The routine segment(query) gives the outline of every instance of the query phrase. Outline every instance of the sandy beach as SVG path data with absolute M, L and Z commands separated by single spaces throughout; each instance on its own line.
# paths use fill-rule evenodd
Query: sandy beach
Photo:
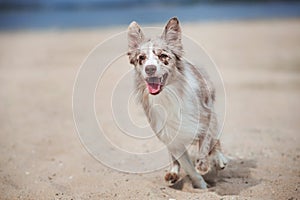
M 81 144 L 74 125 L 72 110 L 72 92 L 77 72 L 81 64 L 91 50 L 98 44 L 114 34 L 126 30 L 127 26 L 98 29 L 70 30 L 6 31 L 0 32 L 0 193 L 0 199 L 138 199 L 224 199 L 286 199 L 293 200 L 300 199 L 300 110 L 299 106 L 300 92 L 300 19 L 283 19 L 279 20 L 258 20 L 222 22 L 182 23 L 184 33 L 203 45 L 218 66 L 223 78 L 227 95 L 225 127 L 221 138 L 224 151 L 230 158 L 229 166 L 220 173 L 216 185 L 207 190 L 194 190 L 186 176 L 181 187 L 171 188 L 163 181 L 167 168 L 146 174 L 133 174 L 119 172 L 103 165 L 92 157 Z

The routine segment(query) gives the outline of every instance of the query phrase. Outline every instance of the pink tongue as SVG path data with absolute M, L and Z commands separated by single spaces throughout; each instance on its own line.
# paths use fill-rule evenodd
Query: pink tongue
M 161 88 L 160 84 L 154 83 L 147 83 L 147 87 L 149 91 L 149 93 L 154 94 L 160 91 L 160 86 Z

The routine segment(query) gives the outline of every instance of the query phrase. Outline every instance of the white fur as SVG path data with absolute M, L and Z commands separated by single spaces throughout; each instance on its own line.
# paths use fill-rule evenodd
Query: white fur
M 187 95 L 181 96 L 176 88 L 171 85 L 166 87 L 162 93 L 154 96 L 149 96 L 150 107 L 154 109 L 160 105 L 164 110 L 163 115 L 161 110 L 152 110 L 151 115 L 151 119 L 150 124 L 152 128 L 157 134 L 159 138 L 164 144 L 168 144 L 169 148 L 174 148 L 177 146 L 182 145 L 186 146 L 192 143 L 196 136 L 198 132 L 198 119 L 195 118 L 194 115 L 199 109 L 195 109 L 195 97 Z M 164 122 L 163 124 L 160 122 Z

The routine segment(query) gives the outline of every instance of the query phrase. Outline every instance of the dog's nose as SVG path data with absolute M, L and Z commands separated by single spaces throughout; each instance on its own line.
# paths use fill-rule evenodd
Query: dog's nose
M 154 74 L 156 71 L 156 66 L 154 65 L 147 65 L 145 68 L 145 70 L 146 74 L 150 76 Z

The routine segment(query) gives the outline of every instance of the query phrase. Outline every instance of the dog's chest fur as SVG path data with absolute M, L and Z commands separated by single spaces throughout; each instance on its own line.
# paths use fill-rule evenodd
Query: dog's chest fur
M 187 65 L 182 75 L 178 78 L 179 80 L 169 84 L 159 95 L 145 95 L 142 102 L 151 127 L 161 141 L 170 147 L 170 148 L 181 145 L 188 145 L 198 137 L 200 132 L 208 125 L 206 124 L 200 123 L 200 115 L 204 116 L 206 113 L 202 106 L 201 102 L 202 98 L 200 92 L 200 85 L 192 69 Z

